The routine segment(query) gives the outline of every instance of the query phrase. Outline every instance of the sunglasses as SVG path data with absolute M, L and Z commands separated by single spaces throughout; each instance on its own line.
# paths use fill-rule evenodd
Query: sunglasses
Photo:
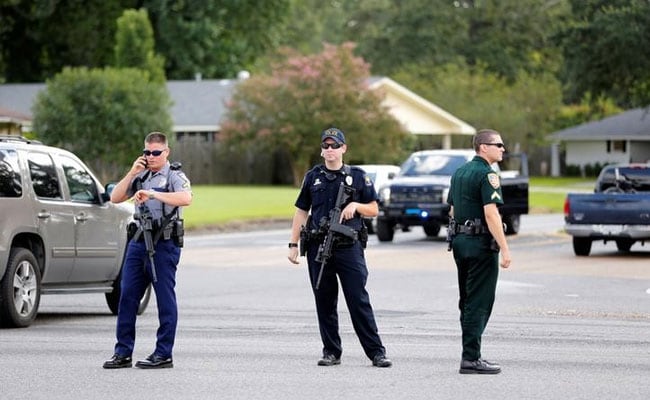
M 161 155 L 165 150 L 152 150 L 154 151 L 147 150 L 143 150 L 143 155 L 146 156 L 152 156 L 157 157 Z
M 342 145 L 336 142 L 330 143 L 323 142 L 322 144 L 321 142 L 321 148 L 324 149 L 332 148 L 333 149 L 339 149 Z
M 491 146 L 495 146 L 499 148 L 505 148 L 505 145 L 502 143 L 480 143 L 483 144 Z

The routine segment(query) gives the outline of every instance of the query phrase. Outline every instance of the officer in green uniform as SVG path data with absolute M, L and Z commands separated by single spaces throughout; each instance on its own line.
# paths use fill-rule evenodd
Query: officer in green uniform
M 450 232 L 453 236 L 452 247 L 458 275 L 460 320 L 462 332 L 462 356 L 459 373 L 464 374 L 498 374 L 501 370 L 500 366 L 482 359 L 481 350 L 481 338 L 491 313 L 495 297 L 500 251 L 501 255 L 500 267 L 508 268 L 511 262 L 511 257 L 497 205 L 503 203 L 499 177 L 491 167 L 492 163 L 501 161 L 505 150 L 500 134 L 495 130 L 486 129 L 478 131 L 473 140 L 473 145 L 476 155 L 472 160 L 457 170 L 452 177 L 448 200 L 451 206 L 450 215 L 456 224 L 450 223 Z

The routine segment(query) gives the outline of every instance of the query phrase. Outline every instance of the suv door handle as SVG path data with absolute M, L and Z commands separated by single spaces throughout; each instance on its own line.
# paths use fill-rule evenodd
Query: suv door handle
M 45 210 L 40 210 L 42 211 L 38 212 L 37 217 L 40 219 L 46 219 L 50 217 L 51 215 L 51 213 L 49 211 Z
M 82 212 L 75 216 L 75 219 L 82 222 L 88 220 L 88 217 L 86 213 Z

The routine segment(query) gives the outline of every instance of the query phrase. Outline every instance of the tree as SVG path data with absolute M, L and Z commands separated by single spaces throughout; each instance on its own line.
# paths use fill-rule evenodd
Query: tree
M 650 2 L 643 0 L 571 0 L 574 21 L 558 35 L 558 40 L 563 50 L 565 62 L 562 77 L 567 86 L 566 97 L 569 102 L 577 102 L 586 94 L 590 94 L 592 99 L 599 99 L 602 95 L 613 98 L 623 108 L 650 105 L 650 54 L 648 50 L 650 43 Z
M 138 10 L 125 10 L 123 14 L 117 21 L 117 31 L 115 37 L 115 66 L 122 68 L 138 68 L 148 72 L 151 81 L 161 83 L 165 83 L 164 66 L 164 59 L 154 53 L 155 46 L 152 28 L 145 9 Z
M 513 83 L 495 73 L 490 73 L 484 65 L 471 66 L 459 64 L 449 64 L 432 69 L 428 66 L 410 65 L 396 75 L 396 79 L 424 97 L 478 128 L 492 128 L 501 132 L 511 150 L 517 149 L 531 153 L 543 143 L 547 134 L 552 131 L 553 120 L 562 105 L 560 82 L 550 74 L 531 75 L 521 70 Z M 465 143 L 463 147 L 468 147 L 470 143 Z
M 47 83 L 47 89 L 38 94 L 34 107 L 33 129 L 40 139 L 49 144 L 66 148 L 78 154 L 90 164 L 104 180 L 120 178 L 114 175 L 130 164 L 141 149 L 144 135 L 151 131 L 170 132 L 172 127 L 169 111 L 170 101 L 164 85 L 150 82 L 148 74 L 144 71 L 136 69 L 90 69 L 82 68 L 66 68 Z
M 20 0 L 5 0 L 0 2 L 0 58 L 4 63 L 0 68 L 0 72 L 8 82 L 41 82 L 59 72 L 65 66 L 102 67 L 111 63 L 113 40 L 116 27 L 115 21 L 125 8 L 135 7 L 136 0 L 96 0 L 74 1 Z
M 255 0 L 201 1 L 153 0 L 144 0 L 143 5 L 149 12 L 156 35 L 156 45 L 159 53 L 163 54 L 167 62 L 166 69 L 168 78 L 181 79 L 193 78 L 197 72 L 208 78 L 221 78 L 234 77 L 239 71 L 250 68 L 258 57 L 276 46 L 280 27 L 289 9 L 289 0 L 267 0 L 262 2 Z
M 489 71 L 512 81 L 521 69 L 531 73 L 558 70 L 561 61 L 560 54 L 551 38 L 570 11 L 564 2 L 556 0 L 457 0 L 406 0 L 361 0 L 351 11 L 347 21 L 343 26 L 348 40 L 359 42 L 359 53 L 372 64 L 374 73 L 392 74 L 406 64 L 420 64 L 443 65 L 460 59 L 471 65 L 481 64 Z
M 234 94 L 221 132 L 227 145 L 237 149 L 242 149 L 252 145 L 270 150 L 283 149 L 289 155 L 295 184 L 298 185 L 305 171 L 318 160 L 320 132 L 330 126 L 337 126 L 347 133 L 346 140 L 351 145 L 345 159 L 349 162 L 362 163 L 395 162 L 403 160 L 403 153 L 410 136 L 388 113 L 381 105 L 381 94 L 368 89 L 369 65 L 353 54 L 354 44 L 347 43 L 340 46 L 326 45 L 321 53 L 310 56 L 302 56 L 288 49 L 283 52 L 284 57 L 274 65 L 270 75 L 258 75 L 240 84 Z

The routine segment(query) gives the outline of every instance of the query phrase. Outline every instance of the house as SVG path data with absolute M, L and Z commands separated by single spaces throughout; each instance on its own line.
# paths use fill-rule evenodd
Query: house
M 167 81 L 167 87 L 173 102 L 171 113 L 177 139 L 182 140 L 187 137 L 203 137 L 207 142 L 216 140 L 222 119 L 225 114 L 227 103 L 240 79 L 210 80 L 197 79 L 184 81 Z M 412 134 L 442 136 L 442 148 L 451 148 L 451 135 L 473 135 L 476 130 L 470 125 L 387 77 L 373 77 L 367 81 L 371 90 L 382 90 L 385 95 L 384 104 L 392 115 Z M 45 88 L 45 84 L 32 84 L 8 84 L 0 85 L 0 109 L 4 108 L 6 113 L 13 113 L 25 117 L 13 122 L 15 131 L 20 127 L 24 130 L 30 130 L 32 114 L 31 108 L 37 93 Z
M 645 163 L 650 162 L 650 110 L 646 108 L 639 108 L 624 112 L 596 121 L 585 123 L 577 126 L 552 133 L 549 138 L 553 141 L 551 160 L 551 176 L 559 176 L 560 167 L 559 144 L 565 143 L 565 165 L 575 165 L 583 168 L 588 165 L 598 164 L 602 165 L 616 163 Z

